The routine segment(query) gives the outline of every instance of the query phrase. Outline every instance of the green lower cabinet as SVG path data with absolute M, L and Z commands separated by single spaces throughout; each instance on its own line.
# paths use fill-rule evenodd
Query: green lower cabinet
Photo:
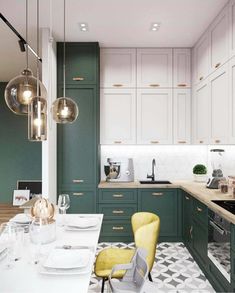
M 62 193 L 65 193 L 69 194 L 70 198 L 70 207 L 68 212 L 71 213 L 96 213 L 96 190 L 92 191 L 82 191 L 78 190 L 80 191 L 73 191 L 69 192 L 65 191 Z
M 192 217 L 193 203 L 193 199 L 191 196 L 184 192 L 182 192 L 182 203 L 183 207 L 182 210 L 183 218 L 182 222 L 183 226 L 182 228 L 183 234 L 183 239 L 185 244 L 187 248 L 192 249 L 192 232 L 193 226 Z
M 130 220 L 123 220 L 119 219 L 121 220 L 104 220 L 102 226 L 100 238 L 100 241 L 111 242 L 132 242 L 134 241 L 132 229 Z
M 160 236 L 159 241 L 182 241 L 182 209 L 181 202 L 182 198 L 179 195 L 177 189 L 150 189 L 143 189 L 139 190 L 138 198 L 139 208 L 138 206 L 139 211 L 151 212 L 157 214 L 160 218 Z
M 206 273 L 208 280 L 209 280 L 216 291 L 217 292 L 235 292 L 232 288 L 231 284 L 228 281 L 214 264 L 209 260 L 208 276 Z
M 135 204 L 99 204 L 99 213 L 103 214 L 105 220 L 114 220 L 121 219 L 130 221 L 132 215 L 137 212 L 137 205 Z
M 99 194 L 98 211 L 104 215 L 102 226 L 101 233 L 99 241 L 112 242 L 133 242 L 133 234 L 131 224 L 131 216 L 137 212 L 137 189 L 120 189 L 112 188 L 110 189 L 100 189 Z
M 200 222 L 194 219 L 193 220 L 192 240 L 192 247 L 194 254 L 195 258 L 196 258 L 200 265 L 206 268 L 208 265 L 207 247 L 208 243 L 208 230 L 207 226 L 203 226 Z

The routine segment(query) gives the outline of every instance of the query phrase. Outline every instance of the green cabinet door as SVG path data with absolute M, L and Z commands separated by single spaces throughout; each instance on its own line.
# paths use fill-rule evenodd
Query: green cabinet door
M 79 108 L 79 115 L 76 121 L 72 124 L 58 125 L 58 184 L 59 190 L 73 190 L 96 187 L 97 179 L 97 145 L 96 138 L 97 140 L 96 127 L 96 105 L 95 101 L 96 95 L 96 87 L 86 87 L 84 86 L 79 88 L 66 88 L 66 96 L 70 97 L 75 100 Z
M 193 201 L 192 197 L 185 192 L 182 192 L 182 197 L 183 211 L 182 209 L 183 215 L 183 230 L 183 239 L 186 246 L 190 249 L 192 248 L 192 232 L 193 226 L 192 219 Z
M 151 212 L 157 214 L 160 218 L 160 240 L 169 241 L 175 241 L 181 239 L 181 200 L 179 200 L 178 193 L 178 189 L 141 189 L 139 192 L 139 210 L 142 211 Z
M 77 214 L 78 213 L 95 213 L 96 211 L 96 195 L 94 191 L 85 191 L 87 190 L 83 191 L 71 192 L 66 192 L 64 193 L 68 193 L 70 197 L 70 207 L 68 212 Z
M 198 221 L 194 219 L 193 220 L 193 230 L 192 234 L 193 238 L 193 249 L 196 257 L 199 262 L 205 267 L 207 266 L 208 262 L 207 250 L 208 238 L 208 229 L 206 225 L 203 225 Z
M 99 77 L 99 50 L 98 43 L 66 43 L 66 85 L 77 85 L 75 86 L 84 85 L 91 85 L 98 84 L 99 80 L 98 75 Z M 58 83 L 63 84 L 63 43 L 58 43 L 57 46 L 58 68 Z

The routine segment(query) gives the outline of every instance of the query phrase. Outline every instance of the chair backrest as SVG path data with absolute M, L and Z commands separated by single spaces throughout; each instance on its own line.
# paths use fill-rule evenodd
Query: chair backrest
M 133 215 L 131 219 L 132 227 L 134 235 L 135 243 L 136 247 L 139 248 L 145 248 L 147 252 L 147 258 L 146 258 L 149 270 L 150 272 L 154 263 L 154 262 L 156 250 L 160 229 L 160 218 L 156 215 L 152 213 L 146 212 L 138 212 Z

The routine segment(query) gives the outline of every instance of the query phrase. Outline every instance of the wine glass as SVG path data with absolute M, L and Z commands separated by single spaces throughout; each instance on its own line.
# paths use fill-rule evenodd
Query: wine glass
M 23 236 L 24 232 L 23 228 L 16 225 L 12 223 L 2 223 L 0 227 L 0 248 L 5 249 L 6 249 L 6 254 L 7 258 L 6 267 L 7 268 L 9 269 L 13 267 L 14 261 L 17 261 L 20 257 L 20 250 L 23 240 Z
M 66 214 L 66 210 L 70 207 L 70 199 L 68 194 L 60 194 L 58 200 L 59 213 L 62 214 Z
M 30 239 L 32 244 L 30 246 L 29 253 L 31 254 L 32 262 L 33 264 L 37 264 L 39 261 L 41 257 L 41 246 L 43 243 L 43 225 L 44 227 L 47 225 L 47 221 L 44 219 L 36 217 L 32 221 L 29 228 Z
M 60 194 L 58 199 L 58 203 L 59 213 L 62 214 L 62 227 L 64 222 L 65 221 L 64 216 L 66 215 L 66 211 L 70 206 L 70 199 L 68 194 Z

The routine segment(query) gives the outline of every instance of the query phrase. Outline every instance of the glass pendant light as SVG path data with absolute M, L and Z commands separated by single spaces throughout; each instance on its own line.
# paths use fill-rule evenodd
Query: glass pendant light
M 61 124 L 72 123 L 77 119 L 79 112 L 78 107 L 75 101 L 74 102 L 71 98 L 65 97 L 65 87 L 66 89 L 65 80 L 65 10 L 66 12 L 65 4 L 65 0 L 64 1 L 64 32 L 63 53 L 63 97 L 61 97 L 57 99 L 53 102 L 51 112 L 52 110 L 52 116 L 54 121 Z
M 20 75 L 10 80 L 5 89 L 5 100 L 7 105 L 12 112 L 16 114 L 23 115 L 28 115 L 28 105 L 31 99 L 36 95 L 37 89 L 37 79 L 33 76 L 32 72 L 28 67 L 28 0 L 26 0 L 26 44 L 25 48 L 26 50 L 26 69 L 24 69 Z M 40 96 L 46 97 L 47 92 L 43 84 L 39 80 L 39 92 Z
M 47 101 L 44 97 L 40 95 L 39 86 L 40 82 L 39 81 L 39 60 L 37 57 L 37 91 L 36 96 L 35 96 L 31 99 L 29 104 L 28 107 L 28 139 L 31 141 L 42 141 L 47 139 Z M 39 0 L 37 0 L 37 54 L 39 54 Z

